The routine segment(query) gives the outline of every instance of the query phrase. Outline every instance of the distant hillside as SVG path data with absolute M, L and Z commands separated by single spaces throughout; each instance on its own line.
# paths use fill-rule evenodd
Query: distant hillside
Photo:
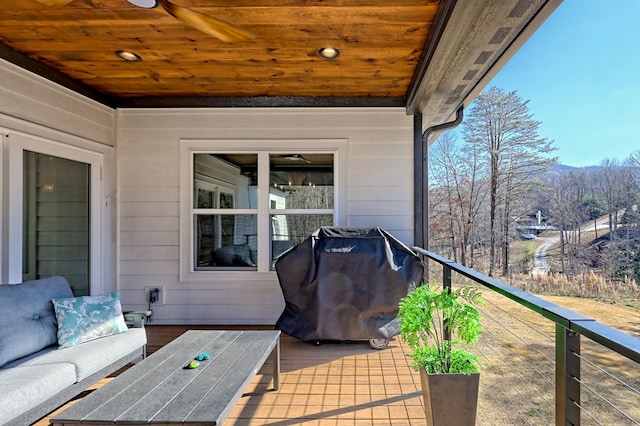
M 552 166 L 546 176 L 550 179 L 553 179 L 559 176 L 566 175 L 573 172 L 586 171 L 585 168 L 579 167 L 575 167 L 561 164 L 557 164 Z
M 550 172 L 552 173 L 559 174 L 563 174 L 578 170 L 581 168 L 560 164 L 556 164 L 551 168 Z
M 584 172 L 589 174 L 594 172 L 603 167 L 598 165 L 594 166 L 578 167 L 570 166 L 562 164 L 555 164 L 550 170 L 548 174 L 551 176 L 564 175 L 573 172 Z

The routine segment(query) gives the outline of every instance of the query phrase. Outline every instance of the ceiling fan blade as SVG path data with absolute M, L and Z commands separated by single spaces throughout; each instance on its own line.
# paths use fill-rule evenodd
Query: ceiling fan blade
M 160 0 L 161 6 L 170 14 L 187 25 L 213 36 L 223 41 L 232 43 L 237 42 L 247 41 L 254 38 L 254 34 L 242 28 L 221 20 L 193 10 L 188 8 L 176 5 L 168 0 Z M 42 0 L 45 1 L 56 1 L 54 0 Z
M 298 161 L 301 161 L 305 163 L 310 164 L 311 162 L 311 161 L 301 155 L 298 155 L 297 158 Z
M 284 154 L 282 155 L 273 155 L 276 157 L 284 160 L 293 161 L 301 161 L 309 164 L 313 162 L 304 157 L 300 154 Z
M 74 0 L 35 0 L 38 2 L 46 6 L 63 6 L 68 4 L 72 2 Z

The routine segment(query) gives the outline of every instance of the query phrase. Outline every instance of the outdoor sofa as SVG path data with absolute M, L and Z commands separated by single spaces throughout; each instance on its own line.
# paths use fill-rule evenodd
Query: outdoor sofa
M 121 309 L 118 292 L 97 296 L 74 297 L 67 281 L 61 277 L 51 277 L 12 285 L 0 285 L 0 424 L 23 426 L 35 422 L 85 390 L 91 385 L 128 364 L 144 358 L 147 338 L 144 326 L 144 314 L 127 314 L 127 322 L 131 323 L 131 329 L 126 324 Z

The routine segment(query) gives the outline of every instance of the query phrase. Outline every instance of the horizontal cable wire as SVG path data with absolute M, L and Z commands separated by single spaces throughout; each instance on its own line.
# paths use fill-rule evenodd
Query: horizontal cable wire
M 610 378 L 634 393 L 640 395 L 640 390 L 634 387 L 620 379 L 608 371 L 598 366 L 587 358 L 586 358 L 581 354 L 572 353 L 586 363 L 591 367 Z
M 515 389 L 515 391 L 523 401 L 527 401 L 532 410 L 537 413 L 543 420 L 545 418 L 542 412 L 538 408 L 531 404 L 531 398 L 522 393 L 519 387 L 515 386 L 513 382 L 505 383 L 507 380 L 504 375 L 499 375 L 500 380 L 504 385 L 501 389 Z M 515 374 L 516 374 L 522 383 L 524 383 L 544 401 L 551 407 L 553 407 L 553 405 L 544 395 L 540 393 L 539 388 L 534 385 L 519 372 L 517 370 Z M 485 342 L 485 344 L 492 352 L 496 356 L 501 360 L 501 365 L 512 368 L 514 365 L 513 361 L 509 362 L 504 356 L 503 353 Z M 513 405 L 517 412 L 521 415 L 524 420 L 528 422 L 527 418 L 520 409 L 525 404 L 518 404 L 511 398 L 509 398 L 509 403 Z M 553 386 L 553 383 L 540 374 L 540 375 L 545 381 Z M 485 333 L 495 337 L 495 335 L 490 331 L 485 330 Z M 484 358 L 489 359 L 483 351 Z M 517 353 L 516 356 L 521 358 Z M 529 364 L 525 361 L 525 365 Z
M 518 317 L 512 315 L 504 309 L 496 304 L 492 302 L 488 301 L 485 302 L 491 305 L 496 309 L 501 311 L 526 327 L 537 333 L 545 339 L 552 342 L 554 341 L 553 337 L 550 336 L 546 334 L 541 331 L 534 328 L 529 324 L 522 320 Z M 536 313 L 534 312 L 532 311 L 532 313 Z
M 500 384 L 499 387 L 503 395 L 506 395 L 505 389 L 509 388 L 512 383 L 506 383 L 506 378 L 502 375 L 492 376 L 493 381 Z M 500 400 L 497 398 L 497 394 L 493 392 L 489 394 L 493 397 L 494 401 L 498 402 L 498 406 L 502 407 L 506 418 L 513 418 L 514 416 L 512 412 L 507 412 L 504 400 Z M 505 401 L 511 406 L 512 406 L 512 410 L 516 411 L 524 421 L 530 424 L 526 416 L 519 410 L 519 405 L 511 398 L 509 398 Z M 496 355 L 500 356 L 499 352 L 495 350 L 492 346 L 484 344 Z M 481 355 L 483 355 L 485 359 L 489 359 L 485 353 L 481 351 Z M 504 358 L 500 359 L 503 361 L 501 365 L 506 365 Z M 500 365 L 495 363 L 492 365 Z M 481 346 L 479 344 L 478 348 Z
M 572 354 L 580 359 L 580 361 L 585 363 L 593 370 L 612 380 L 616 384 L 624 388 L 631 393 L 636 395 L 640 395 L 640 390 L 620 378 L 604 368 L 599 366 L 586 357 L 585 355 L 572 352 Z M 640 421 L 636 420 L 620 407 L 592 387 L 587 384 L 584 379 L 579 379 L 575 378 L 573 379 L 580 383 L 581 387 L 587 390 L 626 419 L 636 425 L 640 425 Z M 617 396 L 621 393 L 615 392 Z M 595 377 L 594 380 L 598 380 Z
M 506 383 L 506 378 L 499 376 L 500 388 L 515 390 L 524 404 L 515 401 L 509 396 L 508 401 L 509 405 L 518 413 L 518 417 L 524 422 L 531 424 L 530 420 L 533 413 L 547 424 L 550 420 L 540 408 L 532 403 L 533 399 L 521 392 L 520 387 L 515 387 L 513 382 Z M 483 316 L 498 328 L 506 332 L 506 336 L 511 336 L 514 340 L 519 342 L 552 368 L 556 364 L 548 356 L 525 341 L 514 332 L 511 327 L 504 326 L 505 320 L 496 317 L 487 309 L 481 309 Z M 492 331 L 493 327 L 485 325 L 484 330 L 485 338 L 481 339 L 487 349 L 482 351 L 483 359 L 488 361 L 490 359 L 487 350 L 502 361 L 503 366 L 514 367 L 514 359 L 507 360 L 503 354 L 503 349 L 498 350 L 491 345 L 487 336 L 498 342 L 505 342 L 504 336 L 500 337 Z M 490 308 L 494 308 L 501 314 L 527 328 L 543 338 L 547 342 L 553 342 L 552 338 L 501 308 L 494 303 L 488 302 Z M 517 352 L 510 350 L 513 357 L 518 359 L 523 366 L 525 366 L 551 388 L 555 387 L 553 380 L 532 365 L 530 360 L 526 359 Z M 547 395 L 540 392 L 540 386 L 534 384 L 521 373 L 516 371 L 520 381 L 537 394 L 541 401 L 553 412 L 554 404 Z M 514 415 L 505 412 L 506 418 L 513 420 Z M 530 406 L 530 411 L 525 413 L 522 409 Z M 505 401 L 500 401 L 499 406 L 504 406 Z M 498 398 L 492 395 L 493 399 L 497 402 Z M 502 347 L 510 346 L 507 344 Z
M 640 423 L 634 419 L 621 409 L 600 394 L 594 389 L 581 380 L 578 380 L 582 388 L 582 389 L 586 390 L 590 392 L 616 411 L 623 417 L 630 421 L 636 425 L 640 425 Z M 585 408 L 577 404 L 580 407 L 581 411 L 587 413 L 593 420 L 593 416 L 591 416 Z
M 547 327 L 533 327 L 521 317 L 512 314 L 494 302 L 488 301 L 489 309 L 481 309 L 482 315 L 496 327 L 484 327 L 483 337 L 478 347 L 481 358 L 499 370 L 492 379 L 498 392 L 490 392 L 490 395 L 482 395 L 486 399 L 491 398 L 500 409 L 500 413 L 496 415 L 494 406 L 490 406 L 492 413 L 487 413 L 488 418 L 505 417 L 511 425 L 517 417 L 517 424 L 531 424 L 536 422 L 537 416 L 544 420 L 544 415 L 536 406 L 542 406 L 540 402 L 546 403 L 554 413 L 556 405 L 541 392 L 544 387 L 527 379 L 525 366 L 553 389 L 557 389 L 560 384 L 555 376 L 555 361 L 537 348 L 547 349 L 544 344 L 530 339 L 528 343 L 517 333 L 524 327 L 534 334 L 538 334 L 547 343 L 551 342 L 554 354 L 558 349 L 556 339 L 543 331 Z M 572 353 L 590 367 L 585 371 L 590 375 L 594 373 L 593 378 L 597 386 L 587 384 L 584 379 L 572 377 L 586 393 L 588 407 L 583 406 L 585 400 L 573 403 L 585 417 L 597 424 L 620 424 L 610 422 L 614 417 L 623 422 L 629 421 L 636 425 L 640 425 L 625 409 L 608 400 L 605 396 L 609 390 L 616 391 L 616 385 L 624 386 L 623 393 L 633 393 L 635 400 L 640 393 L 632 379 L 631 384 L 624 381 L 627 370 L 622 370 L 622 378 L 613 374 L 579 354 Z M 553 373 L 545 375 L 538 365 L 546 362 L 552 366 Z M 537 401 L 529 393 L 520 391 L 527 388 L 519 383 L 525 384 L 535 392 L 542 399 Z M 519 342 L 528 353 L 521 351 L 519 346 L 513 344 Z M 632 401 L 621 399 L 623 406 L 629 403 L 633 405 Z M 631 405 L 626 409 L 635 412 L 635 407 Z M 553 423 L 555 414 L 550 419 L 546 419 L 548 423 Z M 617 353 L 615 350 L 604 348 L 611 353 Z M 615 384 L 607 384 L 607 377 Z M 504 402 L 500 397 L 500 391 L 505 397 Z M 487 410 L 478 406 L 479 411 L 483 412 Z M 520 403 L 521 398 L 529 404 Z M 605 377 L 598 378 L 598 372 Z M 500 374 L 505 370 L 510 374 Z M 509 375 L 516 376 L 514 381 Z M 529 335 L 522 332 L 523 337 Z M 531 311 L 533 315 L 538 313 Z
M 593 421 L 597 424 L 600 425 L 604 425 L 595 418 L 593 417 L 589 411 L 588 411 L 583 407 L 579 404 L 574 401 L 571 402 L 580 410 L 580 412 L 585 414 L 586 415 Z
M 486 302 L 496 309 L 500 311 L 525 327 L 539 335 L 549 342 L 554 343 L 554 338 L 533 327 L 518 317 L 511 314 L 496 304 L 488 301 Z M 523 339 L 517 338 L 521 341 L 526 344 Z M 551 362 L 554 360 L 547 359 Z
M 518 341 L 533 352 L 539 355 L 544 360 L 548 362 L 552 366 L 556 365 L 554 361 L 522 339 L 512 332 L 510 328 L 505 327 L 502 323 L 492 316 L 488 314 L 487 310 L 483 310 L 482 313 L 486 317 L 495 323 L 499 327 L 506 331 L 510 334 Z M 533 368 L 530 364 L 529 360 L 525 359 L 520 355 L 512 351 L 510 351 L 526 365 L 530 367 L 533 372 L 538 375 L 550 385 L 552 386 L 554 385 L 553 381 L 547 378 L 543 373 L 538 370 Z M 532 330 L 537 331 L 527 324 L 523 323 L 524 326 Z M 514 318 L 511 314 L 504 312 L 512 318 Z

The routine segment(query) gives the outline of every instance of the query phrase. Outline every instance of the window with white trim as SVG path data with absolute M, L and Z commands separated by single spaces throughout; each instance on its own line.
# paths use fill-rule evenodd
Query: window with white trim
M 275 261 L 283 252 L 304 240 L 320 227 L 334 225 L 335 201 L 335 152 L 285 152 L 253 151 L 221 152 L 191 151 L 191 217 L 192 271 L 247 270 L 271 270 Z

